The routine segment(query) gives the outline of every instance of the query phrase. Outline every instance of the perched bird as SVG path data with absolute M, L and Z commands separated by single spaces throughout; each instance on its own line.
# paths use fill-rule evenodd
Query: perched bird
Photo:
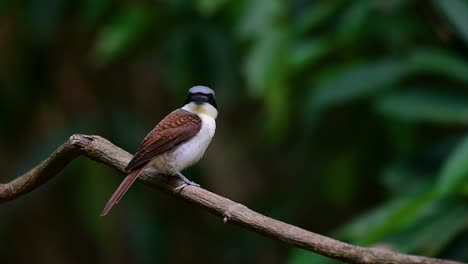
M 111 209 L 122 197 L 129 188 L 135 181 L 143 170 L 151 170 L 152 175 L 160 174 L 173 175 L 179 178 L 185 182 L 177 187 L 176 191 L 181 189 L 188 185 L 200 186 L 188 179 L 180 172 L 184 169 L 200 160 L 211 141 L 214 135 L 216 127 L 215 120 L 218 114 L 214 91 L 208 87 L 202 86 L 195 86 L 188 90 L 188 96 L 184 106 L 170 113 L 153 128 L 144 139 L 140 145 L 136 153 L 125 169 L 128 174 L 109 200 L 100 215 L 105 216 Z

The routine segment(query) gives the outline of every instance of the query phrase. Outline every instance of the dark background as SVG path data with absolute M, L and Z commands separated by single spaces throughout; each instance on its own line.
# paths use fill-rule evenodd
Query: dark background
M 468 134 L 468 0 L 437 1 L 395 0 L 353 1 L 259 0 L 255 1 L 201 0 L 132 1 L 0 0 L 0 182 L 7 182 L 36 165 L 74 133 L 98 134 L 133 153 L 146 133 L 169 112 L 183 104 L 188 88 L 201 83 L 215 89 L 219 108 L 218 126 L 215 138 L 201 162 L 183 173 L 207 189 L 270 216 L 315 232 L 363 246 L 380 246 L 408 253 L 468 261 Z M 123 178 L 117 171 L 80 157 L 48 183 L 28 195 L 0 206 L 0 263 L 331 263 L 326 259 L 230 225 L 207 212 L 137 183 L 107 217 L 99 218 L 99 211 Z

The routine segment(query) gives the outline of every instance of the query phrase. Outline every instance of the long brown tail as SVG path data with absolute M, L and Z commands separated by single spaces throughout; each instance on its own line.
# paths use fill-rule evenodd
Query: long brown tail
M 126 177 L 111 197 L 104 208 L 100 215 L 100 216 L 104 216 L 111 210 L 113 206 L 119 202 L 119 201 L 138 177 L 144 166 L 140 166 L 142 167 L 136 169 L 126 176 Z

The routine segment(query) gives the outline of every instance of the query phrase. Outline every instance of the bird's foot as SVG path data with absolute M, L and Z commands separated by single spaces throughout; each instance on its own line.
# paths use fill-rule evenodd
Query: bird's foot
M 182 183 L 182 184 L 175 188 L 174 187 L 173 193 L 176 194 L 176 193 L 181 191 L 181 190 L 187 186 L 189 185 L 185 183 Z
M 200 184 L 198 184 L 194 182 L 187 179 L 182 173 L 178 172 L 177 173 L 173 175 L 181 179 L 181 180 L 185 182 L 174 189 L 174 193 L 181 191 L 184 188 L 189 185 L 192 186 L 200 187 Z

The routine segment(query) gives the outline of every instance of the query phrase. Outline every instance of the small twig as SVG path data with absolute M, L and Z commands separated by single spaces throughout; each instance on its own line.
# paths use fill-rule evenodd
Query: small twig
M 353 245 L 329 238 L 265 216 L 250 209 L 243 205 L 198 187 L 188 186 L 176 195 L 194 204 L 206 209 L 223 218 L 224 222 L 236 224 L 268 237 L 282 241 L 293 246 L 305 249 L 332 258 L 350 263 L 423 263 L 454 264 L 460 262 L 403 254 L 379 248 L 367 248 Z M 102 137 L 83 135 L 74 135 L 39 165 L 30 171 L 6 184 L 0 184 L 0 203 L 15 199 L 35 189 L 58 173 L 69 163 L 80 154 L 101 163 L 105 164 L 122 172 L 132 156 Z M 174 177 L 153 177 L 144 173 L 140 176 L 140 182 L 170 193 L 181 183 Z

